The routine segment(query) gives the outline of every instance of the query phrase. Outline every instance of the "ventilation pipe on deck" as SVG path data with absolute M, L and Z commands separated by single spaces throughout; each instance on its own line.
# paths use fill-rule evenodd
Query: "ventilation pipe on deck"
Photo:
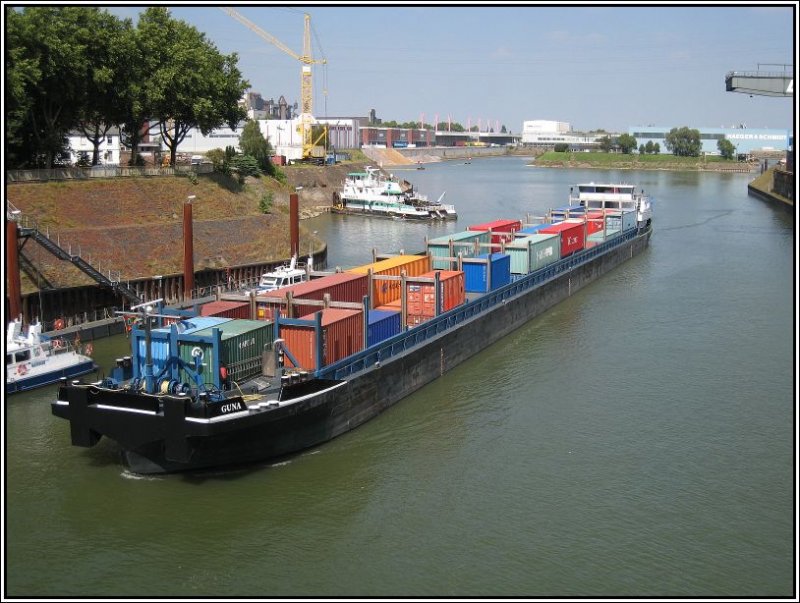
M 14 319 L 20 316 L 22 306 L 20 273 L 19 262 L 18 231 L 17 222 L 10 219 L 7 223 L 7 266 L 9 313 L 8 318 Z
M 299 257 L 300 250 L 299 243 L 299 198 L 297 193 L 290 193 L 290 257 Z

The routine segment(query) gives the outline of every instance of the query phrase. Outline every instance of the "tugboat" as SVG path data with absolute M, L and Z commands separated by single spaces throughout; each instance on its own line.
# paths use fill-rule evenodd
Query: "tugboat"
M 16 319 L 8 324 L 7 333 L 6 358 L 6 392 L 11 393 L 23 391 L 58 382 L 62 378 L 74 378 L 97 370 L 97 366 L 89 356 L 81 354 L 63 339 L 51 339 L 42 335 L 42 325 L 38 322 L 29 325 L 26 336 L 22 334 L 22 320 Z M 91 353 L 91 344 L 87 344 L 87 352 Z

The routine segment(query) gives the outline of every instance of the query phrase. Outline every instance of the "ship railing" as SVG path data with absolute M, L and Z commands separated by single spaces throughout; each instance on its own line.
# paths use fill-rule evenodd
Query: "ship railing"
M 353 374 L 379 364 L 405 352 L 451 328 L 472 318 L 521 294 L 530 289 L 538 287 L 581 265 L 586 263 L 614 248 L 621 246 L 640 235 L 640 231 L 634 228 L 614 238 L 560 260 L 515 280 L 508 284 L 410 329 L 318 370 L 315 374 L 318 378 L 345 379 Z

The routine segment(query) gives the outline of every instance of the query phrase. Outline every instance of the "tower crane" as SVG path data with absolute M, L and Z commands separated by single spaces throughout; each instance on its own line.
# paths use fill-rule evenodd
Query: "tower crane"
M 301 123 L 300 128 L 302 135 L 303 159 L 310 159 L 315 156 L 315 148 L 318 141 L 312 140 L 313 105 L 313 90 L 311 65 L 316 64 L 327 64 L 325 59 L 314 59 L 312 55 L 310 30 L 310 14 L 304 14 L 304 26 L 303 49 L 302 55 L 296 53 L 272 35 L 265 31 L 235 10 L 229 7 L 218 7 L 223 11 L 244 25 L 249 29 L 288 55 L 301 62 Z

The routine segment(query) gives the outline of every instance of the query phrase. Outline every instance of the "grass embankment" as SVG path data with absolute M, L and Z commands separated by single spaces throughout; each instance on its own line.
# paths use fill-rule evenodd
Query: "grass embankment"
M 322 176 L 308 177 L 300 168 L 288 170 L 286 186 L 268 178 L 248 178 L 244 185 L 219 174 L 199 175 L 195 183 L 186 177 L 142 177 L 8 184 L 6 191 L 8 200 L 64 248 L 71 248 L 104 273 L 108 270 L 119 271 L 123 281 L 182 273 L 183 255 L 183 203 L 193 194 L 194 252 L 196 270 L 210 269 L 284 260 L 289 254 L 288 198 L 295 181 L 305 183 L 311 197 L 317 186 L 325 184 Z M 42 275 L 42 288 L 63 288 L 95 284 L 90 278 L 68 262 L 59 260 L 30 240 L 23 248 L 23 263 L 31 262 Z M 23 293 L 36 292 L 38 283 L 23 272 Z M 266 196 L 272 199 L 270 211 L 264 214 L 260 202 Z M 302 241 L 308 241 L 309 236 L 300 225 Z
M 695 157 L 682 157 L 670 155 L 648 155 L 593 152 L 558 152 L 550 151 L 538 157 L 532 165 L 548 167 L 567 167 L 613 169 L 646 169 L 707 171 L 750 171 L 750 165 L 734 160 L 727 160 L 717 156 Z

